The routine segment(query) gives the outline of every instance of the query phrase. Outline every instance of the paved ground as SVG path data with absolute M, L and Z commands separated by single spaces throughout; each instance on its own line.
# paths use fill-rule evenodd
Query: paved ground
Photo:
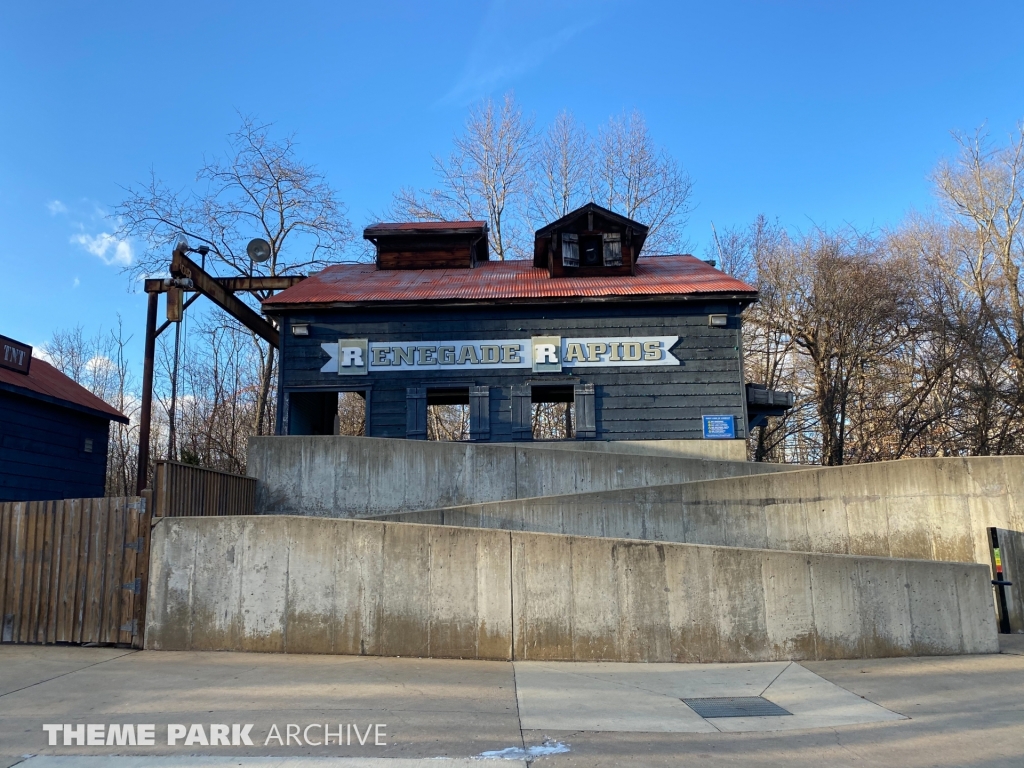
M 97 648 L 0 646 L 0 768 L 22 763 L 22 768 L 165 768 L 184 766 L 260 768 L 408 768 L 481 765 L 466 758 L 508 758 L 504 765 L 599 766 L 898 766 L 1024 766 L 1024 637 L 1006 638 L 1003 654 L 986 656 L 735 665 L 520 664 L 388 658 L 137 652 Z M 43 723 L 156 723 L 158 747 L 77 747 L 47 746 Z M 284 747 L 263 741 L 274 723 L 285 737 L 287 724 L 354 724 L 363 735 L 368 725 L 383 723 L 387 746 L 360 745 L 350 732 L 351 745 Z M 763 695 L 794 713 L 788 717 L 702 719 L 680 701 L 681 697 Z M 252 723 L 253 747 L 166 745 L 166 724 L 212 724 Z

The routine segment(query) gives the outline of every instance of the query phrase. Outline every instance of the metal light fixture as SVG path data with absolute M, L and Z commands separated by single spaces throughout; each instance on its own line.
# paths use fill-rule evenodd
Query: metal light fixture
M 728 316 L 725 314 L 712 314 L 708 316 L 708 323 L 709 327 L 727 327 L 728 323 Z
M 298 324 L 292 324 L 291 329 L 292 335 L 296 337 L 308 337 L 310 334 L 309 325 L 304 323 L 300 323 Z
M 248 244 L 246 250 L 248 256 L 254 263 L 261 263 L 270 259 L 272 252 L 270 244 L 265 240 L 261 238 L 253 238 Z

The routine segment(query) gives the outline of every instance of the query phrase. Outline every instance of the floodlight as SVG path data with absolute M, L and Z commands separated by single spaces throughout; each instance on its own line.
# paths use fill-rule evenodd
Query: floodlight
M 267 241 L 261 238 L 254 238 L 247 244 L 247 255 L 253 262 L 260 263 L 267 261 L 271 256 L 271 246 Z

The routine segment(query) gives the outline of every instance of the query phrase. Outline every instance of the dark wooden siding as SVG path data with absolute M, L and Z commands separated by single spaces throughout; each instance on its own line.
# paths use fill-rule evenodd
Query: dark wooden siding
M 373 398 L 366 434 L 379 437 L 405 437 L 407 432 L 407 390 L 453 380 L 491 388 L 490 441 L 512 442 L 512 385 L 517 384 L 594 384 L 597 439 L 701 439 L 701 414 L 730 414 L 736 417 L 738 438 L 746 435 L 743 405 L 744 392 L 740 362 L 739 338 L 741 302 L 715 303 L 565 305 L 561 306 L 414 310 L 353 310 L 289 315 L 291 321 L 311 324 L 309 338 L 288 337 L 284 345 L 281 396 L 293 391 L 372 385 Z M 319 373 L 328 358 L 319 345 L 347 337 L 384 341 L 458 340 L 480 338 L 526 338 L 546 334 L 568 336 L 601 336 L 616 337 L 674 335 L 682 337 L 672 350 L 684 362 L 677 367 L 584 368 L 557 374 L 537 374 L 526 369 L 461 371 L 401 371 L 352 376 Z M 708 313 L 730 315 L 727 328 L 708 328 Z
M 109 427 L 108 420 L 0 390 L 0 501 L 21 501 L 99 497 L 104 496 Z M 92 453 L 85 452 L 86 439 L 92 439 Z

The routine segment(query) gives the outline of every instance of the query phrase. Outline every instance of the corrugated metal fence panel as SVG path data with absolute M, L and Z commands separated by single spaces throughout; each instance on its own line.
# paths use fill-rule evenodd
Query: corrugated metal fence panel
M 14 643 L 132 643 L 135 639 L 137 578 L 143 538 L 148 529 L 148 516 L 141 498 L 131 497 L 0 503 L 0 641 Z
M 154 477 L 154 517 L 248 515 L 255 513 L 256 478 L 166 461 L 160 461 L 156 463 Z
M 1011 582 L 1011 586 L 1003 588 L 1005 598 L 1010 633 L 1015 634 L 1024 633 L 1024 532 L 996 528 L 997 539 L 1000 550 L 1003 580 Z

